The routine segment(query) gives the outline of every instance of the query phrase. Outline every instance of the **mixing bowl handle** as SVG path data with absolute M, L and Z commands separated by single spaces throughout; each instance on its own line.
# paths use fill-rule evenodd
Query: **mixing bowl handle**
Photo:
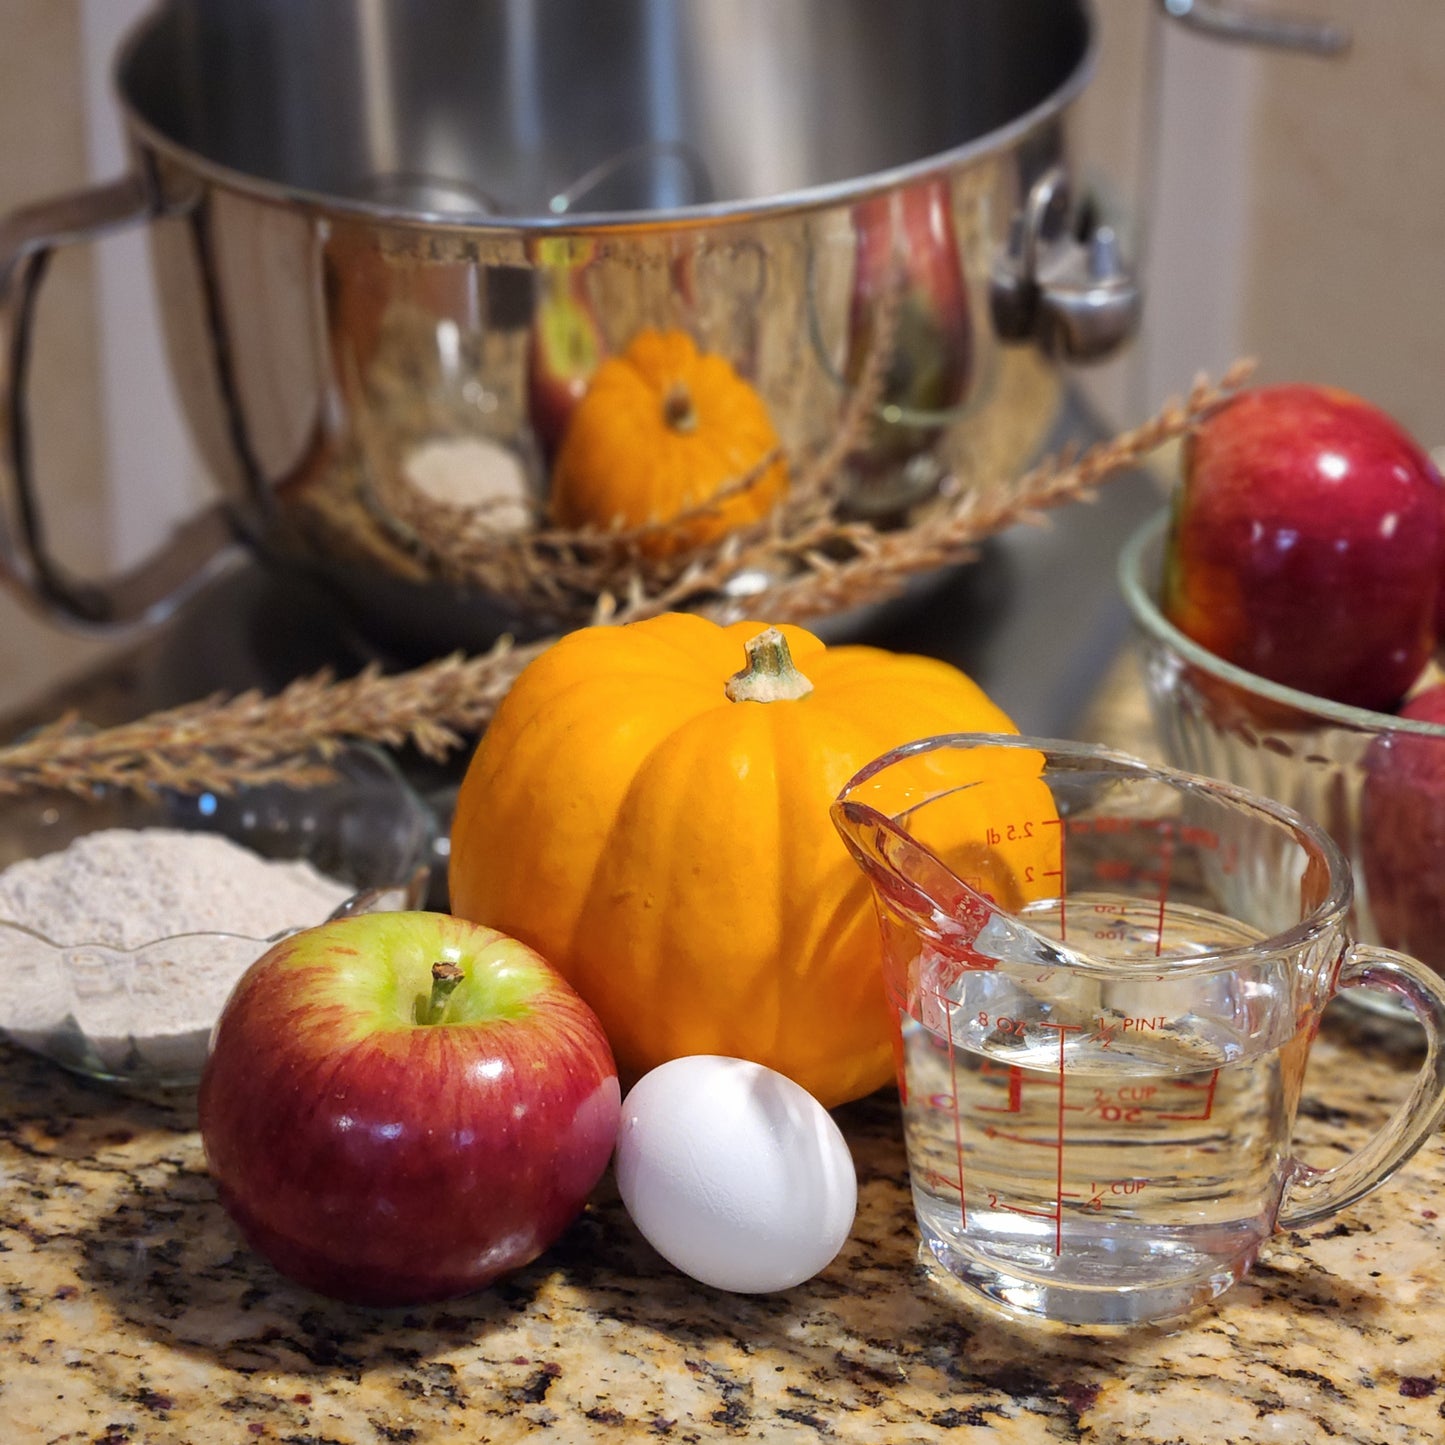
M 1414 959 L 1385 948 L 1357 944 L 1346 952 L 1336 979 L 1336 989 L 1361 988 L 1386 989 L 1400 999 L 1425 1029 L 1426 1053 L 1409 1093 L 1382 1127 L 1359 1150 L 1334 1169 L 1323 1170 L 1292 1160 L 1293 1177 L 1286 1189 L 1275 1227 L 1281 1230 L 1301 1228 L 1332 1215 L 1382 1184 L 1437 1131 L 1445 1111 L 1445 979 Z
M 1273 13 L 1262 13 L 1218 0 L 1157 0 L 1159 7 L 1167 16 L 1213 38 L 1250 43 L 1321 55 L 1341 54 L 1351 46 L 1349 30 L 1335 24 Z
M 1046 353 L 1076 363 L 1106 358 L 1136 333 L 1141 316 L 1142 292 L 1133 268 L 1122 256 L 1116 232 L 1108 225 L 1095 225 L 1083 239 L 1074 234 L 1074 207 L 1069 178 L 1061 166 L 1051 167 L 1033 182 L 1019 215 L 1013 220 L 1006 250 L 996 261 L 989 280 L 990 310 L 998 336 L 1007 341 L 1036 341 Z
M 37 296 L 53 250 L 150 220 L 156 214 L 142 177 L 130 175 L 52 199 L 0 217 L 0 580 L 16 587 L 24 598 L 61 622 L 103 630 L 160 621 L 203 583 L 239 557 L 230 526 L 220 508 L 212 508 L 178 529 L 156 554 L 131 572 L 95 582 L 73 578 L 47 551 L 42 514 L 35 492 L 27 400 L 28 370 Z

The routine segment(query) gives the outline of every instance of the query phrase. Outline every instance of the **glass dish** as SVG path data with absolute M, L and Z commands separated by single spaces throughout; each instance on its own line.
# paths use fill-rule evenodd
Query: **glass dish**
M 269 784 L 232 793 L 166 794 L 150 799 L 116 791 L 92 800 L 61 793 L 37 792 L 6 800 L 0 810 L 0 871 L 24 859 L 44 857 L 100 830 L 157 828 L 218 834 L 269 860 L 303 860 L 344 889 L 317 903 L 317 917 L 264 937 L 213 931 L 175 933 L 143 941 L 75 941 L 75 929 L 52 925 L 51 933 L 0 916 L 0 1033 L 16 1044 L 90 1078 L 139 1089 L 189 1088 L 198 1082 L 213 1025 L 236 978 L 277 940 L 325 918 L 424 906 L 437 834 L 435 817 L 380 750 L 354 746 L 333 761 L 336 780 L 309 789 Z M 183 995 L 176 982 L 181 971 L 191 975 Z
M 1445 751 L 1445 726 L 1335 703 L 1269 681 L 1226 662 L 1196 644 L 1166 621 L 1157 604 L 1168 512 L 1148 521 L 1123 548 L 1118 579 L 1134 621 L 1155 730 L 1167 760 L 1179 768 L 1230 781 L 1294 807 L 1330 831 L 1350 862 L 1356 889 L 1352 931 L 1360 941 L 1401 949 L 1445 974 Z M 1386 994 L 1356 989 L 1350 998 L 1393 1016 L 1403 1013 Z

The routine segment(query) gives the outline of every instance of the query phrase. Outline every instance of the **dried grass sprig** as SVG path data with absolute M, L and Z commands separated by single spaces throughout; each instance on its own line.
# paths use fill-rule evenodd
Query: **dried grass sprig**
M 1170 400 L 1147 422 L 1079 452 L 1066 452 L 1045 461 L 1010 482 L 967 491 L 909 527 L 883 532 L 865 523 L 844 524 L 825 517 L 809 528 L 747 544 L 739 539 L 656 595 L 633 598 L 609 609 L 609 621 L 626 622 L 687 605 L 720 615 L 734 615 L 742 605 L 749 615 L 797 621 L 896 596 L 912 576 L 969 559 L 981 541 L 1013 525 L 1039 522 L 1045 512 L 1065 502 L 1088 499 L 1106 479 L 1135 468 L 1160 447 L 1180 438 L 1200 416 L 1246 382 L 1255 364 L 1243 359 L 1228 368 L 1217 384 L 1201 376 L 1185 397 Z M 740 598 L 717 600 L 732 578 L 745 571 L 779 579 Z
M 253 690 L 229 698 L 212 697 L 104 729 L 93 730 L 69 715 L 0 750 L 0 796 L 48 788 L 89 795 L 105 788 L 122 788 L 150 796 L 161 789 L 230 793 L 240 786 L 279 782 L 306 787 L 334 776 L 326 764 L 347 741 L 366 741 L 391 747 L 411 744 L 428 757 L 441 760 L 480 731 L 521 667 L 546 644 L 517 647 L 506 641 L 471 659 L 458 654 L 388 677 L 372 666 L 342 681 L 325 671 L 297 680 L 272 697 Z
M 110 786 L 149 794 L 161 789 L 229 792 L 242 785 L 282 781 L 304 786 L 327 774 L 326 763 L 346 741 L 367 741 L 395 748 L 409 743 L 431 758 L 443 759 L 481 731 L 520 670 L 557 638 L 548 637 L 521 647 L 505 639 L 478 657 L 451 656 L 390 677 L 373 667 L 342 681 L 325 671 L 299 680 L 270 698 L 254 691 L 196 702 L 97 731 L 67 716 L 0 750 L 0 797 L 49 787 L 87 795 Z M 1105 480 L 1135 467 L 1159 447 L 1182 436 L 1200 415 L 1246 381 L 1253 363 L 1237 362 L 1214 385 L 1202 377 L 1184 399 L 1170 401 L 1148 422 L 1101 444 L 1047 461 L 1007 484 L 964 493 L 907 527 L 886 533 L 866 523 L 839 521 L 829 509 L 731 537 L 691 558 L 661 586 L 634 570 L 623 589 L 599 591 L 585 620 L 621 624 L 685 606 L 721 618 L 744 614 L 776 621 L 801 620 L 895 596 L 913 575 L 967 558 L 981 541 L 1015 523 L 1036 521 L 1051 507 L 1088 496 Z M 728 586 L 743 572 L 776 579 L 743 596 L 732 596 Z

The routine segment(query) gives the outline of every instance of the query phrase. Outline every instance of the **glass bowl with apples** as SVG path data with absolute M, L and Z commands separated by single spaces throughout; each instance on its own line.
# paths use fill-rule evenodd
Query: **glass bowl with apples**
M 1384 412 L 1341 390 L 1310 385 L 1279 385 L 1242 392 L 1202 419 L 1185 440 L 1171 506 L 1136 533 L 1120 559 L 1120 584 L 1134 622 L 1146 691 L 1161 751 L 1175 766 L 1230 781 L 1292 806 L 1328 829 L 1351 861 L 1356 891 L 1354 931 L 1361 940 L 1403 950 L 1445 973 L 1445 679 L 1435 659 L 1445 637 L 1445 488 L 1430 455 Z M 1385 1014 L 1401 1013 L 1386 993 L 1357 991 L 1357 999 Z
M 353 745 L 326 762 L 326 781 L 245 785 L 227 793 L 158 791 L 152 796 L 101 787 L 90 795 L 38 790 L 5 801 L 0 818 L 0 1037 L 88 1078 L 136 1091 L 192 1088 L 200 1078 L 212 1028 L 236 979 L 280 938 L 338 916 L 423 906 L 431 879 L 438 829 L 433 813 L 381 750 Z

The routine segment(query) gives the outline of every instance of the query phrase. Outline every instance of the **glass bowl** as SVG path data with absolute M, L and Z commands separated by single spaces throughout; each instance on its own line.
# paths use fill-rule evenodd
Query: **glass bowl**
M 1161 749 L 1174 766 L 1235 783 L 1292 806 L 1330 831 L 1349 859 L 1355 884 L 1354 933 L 1359 940 L 1403 950 L 1445 974 L 1445 726 L 1335 703 L 1272 682 L 1230 664 L 1198 645 L 1166 621 L 1157 604 L 1168 519 L 1167 511 L 1146 523 L 1126 544 L 1119 563 L 1119 581 L 1135 625 L 1151 712 Z M 1360 990 L 1350 996 L 1391 1015 L 1402 1013 L 1384 993 Z
M 94 799 L 40 791 L 3 801 L 0 817 L 0 1033 L 17 1045 L 91 1078 L 138 1089 L 190 1088 L 198 1082 L 212 1028 L 237 977 L 281 937 L 338 916 L 424 906 L 437 834 L 436 819 L 382 751 L 353 746 L 331 762 L 337 778 L 314 787 L 255 786 L 230 794 L 163 794 L 151 800 L 114 790 Z M 107 844 L 95 836 L 112 829 L 218 834 L 272 864 L 258 874 L 254 859 L 224 849 L 204 863 L 188 855 L 154 854 L 134 883 L 114 884 L 97 852 L 83 869 L 72 849 L 65 874 L 24 864 L 78 845 L 88 851 Z M 171 931 L 153 922 L 171 907 L 190 931 Z M 122 836 L 121 842 L 135 867 L 140 841 Z

